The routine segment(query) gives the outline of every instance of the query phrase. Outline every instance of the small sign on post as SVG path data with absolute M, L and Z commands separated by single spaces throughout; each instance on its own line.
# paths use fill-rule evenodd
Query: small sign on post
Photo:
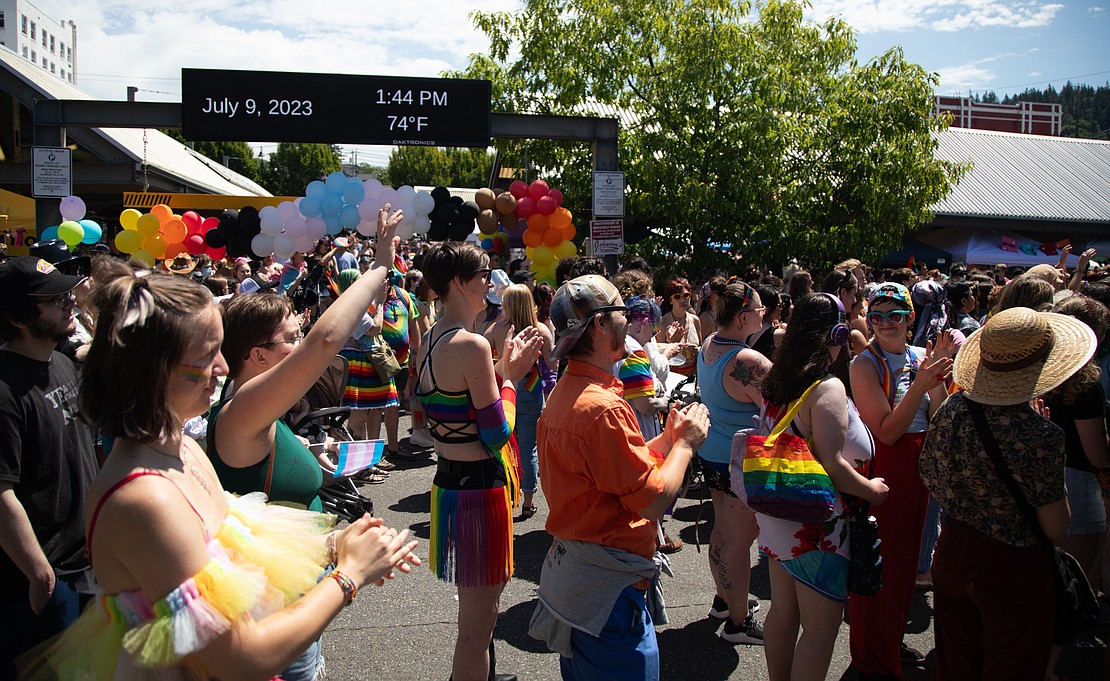
M 598 257 L 610 255 L 622 255 L 624 251 L 624 243 L 623 220 L 618 219 L 614 220 L 593 220 L 590 224 L 591 229 L 590 236 L 593 255 Z
M 598 218 L 603 217 L 610 217 L 623 218 L 625 214 L 624 198 L 625 194 L 625 173 L 616 171 L 594 171 L 593 176 L 593 216 Z
M 33 166 L 32 196 L 39 198 L 62 198 L 72 195 L 72 178 L 71 149 L 64 147 L 37 147 L 32 147 Z

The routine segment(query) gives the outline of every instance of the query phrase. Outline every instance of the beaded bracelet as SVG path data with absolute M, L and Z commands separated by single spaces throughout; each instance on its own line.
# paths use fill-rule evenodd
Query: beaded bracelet
M 338 570 L 332 570 L 328 576 L 332 578 L 338 583 L 344 594 L 344 605 L 349 606 L 357 595 L 358 589 L 353 580 L 345 574 Z

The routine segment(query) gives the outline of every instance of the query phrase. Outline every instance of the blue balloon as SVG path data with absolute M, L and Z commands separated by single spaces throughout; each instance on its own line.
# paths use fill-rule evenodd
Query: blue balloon
M 325 182 L 327 191 L 332 194 L 341 195 L 343 192 L 347 185 L 347 177 L 341 172 L 337 171 L 328 175 Z
M 329 193 L 321 200 L 321 212 L 325 215 L 338 215 L 343 206 L 343 201 L 342 197 L 336 194 Z
M 356 205 L 362 202 L 365 197 L 365 187 L 363 183 L 355 178 L 349 178 L 347 185 L 344 189 L 343 194 L 344 201 L 348 204 Z
M 102 227 L 94 221 L 88 219 L 84 219 L 77 222 L 84 228 L 84 237 L 81 243 L 90 245 L 98 242 L 102 235 Z
M 56 225 L 44 229 L 37 239 L 40 241 L 46 241 L 59 239 L 58 230 L 60 226 Z
M 307 197 L 314 198 L 318 200 L 323 198 L 327 191 L 325 184 L 318 180 L 316 180 L 309 183 L 306 187 L 305 196 Z
M 341 230 L 340 218 L 335 214 L 327 214 L 323 216 L 323 218 L 326 225 L 326 230 L 328 235 L 337 235 Z
M 312 196 L 307 196 L 300 201 L 299 208 L 300 213 L 307 218 L 316 217 L 320 215 L 321 211 L 321 200 Z
M 340 211 L 339 218 L 340 224 L 344 227 L 353 229 L 356 228 L 362 219 L 356 205 L 347 205 Z

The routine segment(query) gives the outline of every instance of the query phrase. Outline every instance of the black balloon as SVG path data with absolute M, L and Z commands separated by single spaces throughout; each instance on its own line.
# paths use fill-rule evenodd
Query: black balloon
M 446 223 L 451 224 L 455 222 L 459 219 L 460 215 L 459 207 L 451 203 L 446 203 L 436 208 L 436 214 L 439 219 Z
M 240 231 L 245 234 L 253 237 L 261 232 L 261 224 L 260 219 L 256 210 L 252 209 L 249 213 L 246 207 L 240 211 L 238 220 Z
M 472 201 L 465 201 L 460 209 L 460 217 L 464 219 L 472 221 L 476 219 L 480 213 L 480 209 L 476 202 Z
M 233 257 L 246 256 L 250 256 L 251 237 L 245 234 L 237 234 L 227 243 L 227 254 Z
M 450 192 L 446 187 L 438 186 L 433 189 L 430 193 L 437 205 L 447 201 L 450 197 Z
M 450 239 L 458 241 L 463 241 L 473 232 L 474 224 L 472 220 L 460 220 L 450 225 L 448 233 Z
M 434 221 L 429 229 L 427 236 L 428 241 L 436 242 L 446 240 L 448 235 L 448 224 L 440 221 Z
M 226 238 L 215 228 L 206 232 L 204 238 L 206 245 L 214 249 L 225 247 L 228 243 Z
M 225 218 L 238 221 L 239 216 L 239 211 L 234 209 L 224 209 L 221 213 L 221 220 Z
M 240 233 L 238 218 L 234 219 L 228 217 L 224 217 L 220 219 L 217 229 L 222 236 L 229 241 Z

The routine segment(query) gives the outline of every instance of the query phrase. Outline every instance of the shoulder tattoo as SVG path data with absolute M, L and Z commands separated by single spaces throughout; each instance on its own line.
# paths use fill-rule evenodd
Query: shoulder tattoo
M 738 359 L 734 364 L 730 376 L 745 386 L 759 385 L 768 372 L 766 368 L 756 361 L 748 361 Z

